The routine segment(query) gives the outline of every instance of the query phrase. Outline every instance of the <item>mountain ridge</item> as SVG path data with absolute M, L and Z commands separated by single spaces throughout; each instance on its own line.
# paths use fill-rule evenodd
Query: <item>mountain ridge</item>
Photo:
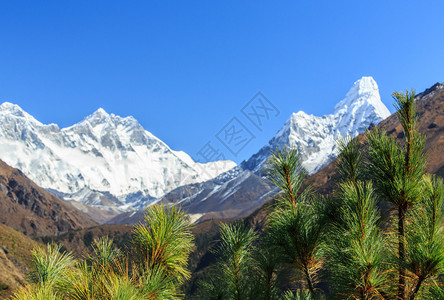
M 98 225 L 92 220 L 80 211 L 43 189 L 33 182 L 18 169 L 11 167 L 4 162 L 0 160 L 0 212 L 0 222 L 28 236 L 57 235 L 68 231 Z
M 55 124 L 42 124 L 15 104 L 5 102 L 0 107 L 0 148 L 1 158 L 11 165 L 20 169 L 41 186 L 54 192 L 68 200 L 76 200 L 93 207 L 121 211 L 143 206 L 180 185 L 208 180 L 235 166 L 233 161 L 217 161 L 204 164 L 195 162 L 185 152 L 172 150 L 165 143 L 143 128 L 133 116 L 123 118 L 113 114 L 109 114 L 101 108 L 74 125 L 61 129 Z

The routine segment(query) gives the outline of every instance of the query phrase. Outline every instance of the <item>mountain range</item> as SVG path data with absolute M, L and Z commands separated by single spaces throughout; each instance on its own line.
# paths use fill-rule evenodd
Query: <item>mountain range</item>
M 55 124 L 43 125 L 17 105 L 6 102 L 0 105 L 0 158 L 10 165 L 19 169 L 39 185 L 56 195 L 70 202 L 100 222 L 104 222 L 118 213 L 123 213 L 114 218 L 111 223 L 131 223 L 127 217 L 141 215 L 140 209 L 149 204 L 158 202 L 179 203 L 190 212 L 195 220 L 216 217 L 236 217 L 252 211 L 264 202 L 271 188 L 261 175 L 271 150 L 286 146 L 297 149 L 301 154 L 304 167 L 311 173 L 317 172 L 336 157 L 336 139 L 341 136 L 356 136 L 388 117 L 390 113 L 381 101 L 377 84 L 371 77 L 363 77 L 355 82 L 342 101 L 338 102 L 332 114 L 319 117 L 302 112 L 294 113 L 272 139 L 254 155 L 237 166 L 233 161 L 217 161 L 204 164 L 196 162 L 183 151 L 174 151 L 158 138 L 145 129 L 132 116 L 123 118 L 100 109 L 73 126 L 61 129 Z M 101 211 L 113 211 L 107 215 L 100 214 L 97 209 Z
M 166 144 L 146 130 L 132 117 L 123 118 L 99 109 L 82 121 L 70 127 L 61 129 L 55 124 L 44 125 L 23 110 L 17 105 L 6 102 L 0 105 L 0 147 L 1 159 L 11 166 L 18 168 L 38 184 L 66 200 L 74 200 L 84 205 L 118 211 L 122 211 L 143 206 L 179 186 L 208 180 L 235 166 L 233 161 L 219 161 L 203 164 L 195 162 L 185 152 L 171 150 Z
M 314 173 L 326 166 L 336 157 L 336 141 L 339 137 L 348 135 L 353 137 L 366 131 L 366 129 L 376 125 L 390 115 L 389 111 L 381 101 L 377 84 L 372 77 L 363 77 L 354 83 L 352 87 L 341 101 L 335 106 L 333 114 L 322 116 L 309 115 L 303 112 L 293 113 L 283 126 L 271 140 L 255 154 L 236 167 L 209 181 L 179 187 L 165 195 L 159 200 L 165 203 L 179 204 L 188 211 L 194 220 L 202 221 L 208 219 L 233 218 L 248 215 L 269 200 L 270 196 L 274 194 L 271 186 L 264 178 L 263 171 L 272 150 L 288 147 L 297 149 L 301 156 L 302 164 L 309 173 Z M 111 224 L 135 224 L 142 220 L 143 211 L 137 212 L 124 212 L 107 222 Z

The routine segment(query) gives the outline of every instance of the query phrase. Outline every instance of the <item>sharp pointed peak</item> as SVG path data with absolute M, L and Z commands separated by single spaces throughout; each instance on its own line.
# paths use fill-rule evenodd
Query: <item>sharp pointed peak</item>
M 86 118 L 87 119 L 91 118 L 98 119 L 96 118 L 103 119 L 111 118 L 115 121 L 118 121 L 135 122 L 139 123 L 138 122 L 132 115 L 126 117 L 122 117 L 113 113 L 109 113 L 104 109 L 101 107 L 99 107 L 99 108 Z
M 371 76 L 364 76 L 359 79 L 355 81 L 353 85 L 347 94 L 356 94 L 375 93 L 379 93 L 379 89 L 377 84 L 373 77 Z
M 341 115 L 349 111 L 355 111 L 358 107 L 361 109 L 367 109 L 372 106 L 373 108 L 380 117 L 384 119 L 390 115 L 390 113 L 386 106 L 382 103 L 379 92 L 379 88 L 375 80 L 370 76 L 364 76 L 359 79 L 355 81 L 352 87 L 348 92 L 343 100 L 338 103 L 335 107 L 335 115 Z
M 344 99 L 335 106 L 335 111 L 334 115 L 338 128 L 342 128 L 341 135 L 348 134 L 357 135 L 361 131 L 357 129 L 363 126 L 368 126 L 371 124 L 377 124 L 382 120 L 390 116 L 390 112 L 383 102 L 381 100 L 378 87 L 372 80 L 363 86 L 358 86 L 354 85 L 347 94 Z
M 87 116 L 84 120 L 87 121 L 92 121 L 92 120 L 96 121 L 101 120 L 105 120 L 109 118 L 110 116 L 104 109 L 100 107 L 91 114 Z
M 98 109 L 91 114 L 91 116 L 98 116 L 96 115 L 103 116 L 109 116 L 109 114 L 101 107 L 98 108 Z
M 0 112 L 4 115 L 8 115 L 16 117 L 23 119 L 25 119 L 34 123 L 40 124 L 42 124 L 38 121 L 32 116 L 22 109 L 19 105 L 9 102 L 3 102 L 0 106 Z
M 314 117 L 314 115 L 307 114 L 306 112 L 302 111 L 295 112 L 293 112 L 287 120 L 285 124 L 284 123 L 284 127 L 289 125 L 290 124 L 297 123 L 303 120 L 306 120 Z
M 107 126 L 116 127 L 121 125 L 125 127 L 129 130 L 129 129 L 140 128 L 144 129 L 137 120 L 133 116 L 121 117 L 121 116 L 106 112 L 103 108 L 99 107 L 96 111 L 86 117 L 80 122 L 66 128 L 67 129 L 72 127 L 83 126 L 90 126 L 94 127 L 100 125 L 107 124 Z

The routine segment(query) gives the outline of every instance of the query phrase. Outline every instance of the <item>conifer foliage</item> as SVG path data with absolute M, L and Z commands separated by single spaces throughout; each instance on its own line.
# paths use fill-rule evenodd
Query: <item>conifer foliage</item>
M 417 130 L 416 125 L 417 121 L 415 99 L 415 93 L 407 91 L 403 93 L 393 93 L 398 118 L 403 128 L 404 138 L 403 144 L 398 143 L 393 137 L 388 137 L 385 131 L 375 130 L 369 134 L 368 160 L 367 169 L 369 177 L 374 183 L 381 200 L 388 202 L 392 205 L 396 213 L 394 230 L 397 245 L 396 249 L 391 249 L 396 259 L 392 263 L 396 268 L 395 276 L 398 278 L 396 299 L 413 299 L 417 296 L 422 284 L 435 270 L 423 270 L 428 274 L 415 275 L 409 272 L 408 268 L 409 262 L 414 259 L 418 265 L 428 264 L 427 252 L 431 250 L 428 245 L 437 243 L 435 239 L 443 235 L 425 234 L 434 230 L 427 222 L 430 218 L 438 220 L 433 214 L 438 212 L 428 208 L 430 200 L 428 195 L 430 195 L 432 186 L 438 189 L 439 183 L 433 180 L 435 184 L 426 184 L 431 181 L 426 175 L 425 167 L 426 161 L 424 153 L 425 138 Z M 442 195 L 434 199 L 440 203 L 442 200 Z M 418 223 L 420 215 L 424 223 Z M 439 228 L 442 224 L 439 219 Z M 392 285 L 391 292 L 395 289 Z
M 301 187 L 306 174 L 300 163 L 300 157 L 295 150 L 282 149 L 273 153 L 269 161 L 270 168 L 268 171 L 269 177 L 283 192 L 282 197 L 278 200 L 276 209 L 272 213 L 269 219 L 269 226 L 268 231 L 271 238 L 271 243 L 276 246 L 282 258 L 283 262 L 293 267 L 296 272 L 300 272 L 305 280 L 307 288 L 312 296 L 316 295 L 316 285 L 318 277 L 318 272 L 322 264 L 320 253 L 321 245 L 321 236 L 323 225 L 322 218 L 317 206 L 313 204 L 313 195 L 308 188 L 302 189 Z
M 380 217 L 372 184 L 363 182 L 361 176 L 362 157 L 358 140 L 340 140 L 338 144 L 340 153 L 337 165 L 342 180 L 339 184 L 339 190 L 337 195 L 339 206 L 338 213 L 340 222 L 333 222 L 330 226 L 328 241 L 325 245 L 325 252 L 331 274 L 333 289 L 337 295 L 360 299 L 371 299 L 386 296 L 383 290 L 387 279 L 383 264 L 386 253 L 385 245 L 386 239 L 379 228 L 380 222 Z
M 291 290 L 262 295 L 264 299 L 314 299 L 321 298 L 356 299 L 442 299 L 444 266 L 443 201 L 444 190 L 442 181 L 425 173 L 426 159 L 424 153 L 425 138 L 417 131 L 416 122 L 415 92 L 393 93 L 398 118 L 403 129 L 403 141 L 399 142 L 393 137 L 389 137 L 385 131 L 377 128 L 368 133 L 365 146 L 357 139 L 346 138 L 338 141 L 339 156 L 336 164 L 339 178 L 334 196 L 328 198 L 317 195 L 305 181 L 306 173 L 300 163 L 300 157 L 295 150 L 279 149 L 273 152 L 269 161 L 268 178 L 281 191 L 276 199 L 274 209 L 268 216 L 268 225 L 261 237 L 260 247 L 268 247 L 278 258 L 272 269 L 276 271 L 290 269 L 294 277 L 284 285 Z M 254 270 L 258 263 L 258 259 L 250 262 Z M 384 207 L 385 213 L 381 214 L 380 207 Z
M 180 286 L 190 273 L 186 268 L 188 256 L 193 246 L 193 237 L 190 231 L 190 223 L 184 212 L 178 208 L 155 205 L 147 208 L 145 223 L 134 227 L 134 244 L 136 251 L 127 257 L 114 247 L 112 240 L 105 237 L 94 241 L 93 250 L 94 254 L 83 261 L 75 261 L 70 254 L 61 251 L 61 246 L 50 245 L 45 249 L 36 249 L 33 253 L 33 261 L 35 268 L 31 275 L 31 283 L 15 293 L 14 298 L 18 300 L 47 299 L 71 299 L 75 300 L 112 299 L 126 299 L 130 300 L 149 299 L 179 299 L 183 297 L 180 291 Z

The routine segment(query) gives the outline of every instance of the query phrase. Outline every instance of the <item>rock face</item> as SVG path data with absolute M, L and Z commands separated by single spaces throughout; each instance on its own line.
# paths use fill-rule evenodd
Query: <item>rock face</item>
M 24 175 L 21 171 L 11 167 L 0 160 L 0 222 L 9 226 L 18 231 L 30 236 L 57 235 L 72 230 L 90 227 L 98 224 L 80 211 L 38 186 Z
M 307 114 L 303 112 L 293 113 L 284 125 L 270 141 L 255 154 L 239 166 L 207 182 L 179 187 L 161 198 L 163 202 L 180 204 L 196 219 L 200 221 L 212 218 L 233 218 L 247 215 L 265 203 L 272 188 L 262 177 L 263 170 L 272 150 L 284 147 L 296 148 L 301 155 L 303 165 L 310 173 L 314 173 L 321 169 L 333 160 L 336 156 L 336 139 L 342 136 L 355 136 L 376 125 L 391 114 L 381 101 L 377 84 L 372 77 L 363 77 L 355 82 L 343 100 L 336 105 L 333 114 L 320 117 Z M 132 214 L 126 213 L 111 220 L 110 223 L 138 223 L 142 214 Z
M 235 166 L 233 161 L 220 161 L 203 164 L 194 162 L 185 152 L 172 150 L 164 143 L 142 127 L 133 117 L 122 118 L 99 109 L 82 121 L 70 127 L 61 129 L 55 124 L 44 125 L 16 105 L 5 102 L 0 107 L 0 158 L 9 164 L 20 169 L 39 185 L 68 200 L 75 200 L 94 207 L 113 209 L 120 211 L 142 206 L 179 186 L 209 180 Z

